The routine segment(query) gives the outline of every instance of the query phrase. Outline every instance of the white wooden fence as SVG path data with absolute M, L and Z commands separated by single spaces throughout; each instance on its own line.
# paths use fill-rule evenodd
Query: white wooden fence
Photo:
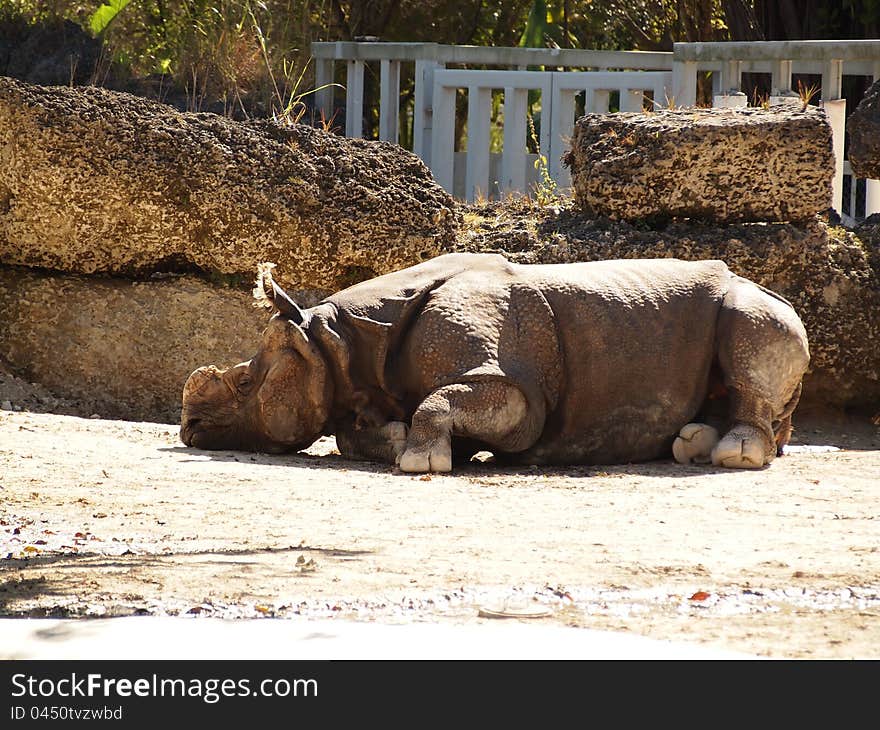
M 434 70 L 433 106 L 432 169 L 436 180 L 448 190 L 456 192 L 454 142 L 456 91 L 467 88 L 468 100 L 466 169 L 463 196 L 470 200 L 480 196 L 499 195 L 514 191 L 524 191 L 534 157 L 527 152 L 528 109 L 528 91 L 533 90 L 541 92 L 541 117 L 539 127 L 539 149 L 546 155 L 549 175 L 561 186 L 569 185 L 569 176 L 559 160 L 573 131 L 575 116 L 575 94 L 584 91 L 586 111 L 608 112 L 611 91 L 619 91 L 621 111 L 641 111 L 647 98 L 662 108 L 672 80 L 671 72 L 573 72 Z M 490 177 L 490 147 L 489 142 L 491 91 L 503 88 L 503 147 L 499 178 Z
M 533 160 L 526 150 L 526 109 L 529 90 L 541 92 L 539 152 L 547 158 L 550 176 L 563 188 L 570 182 L 559 160 L 573 128 L 575 95 L 584 91 L 586 111 L 607 112 L 610 94 L 617 94 L 621 111 L 641 109 L 644 104 L 686 106 L 696 103 L 697 74 L 711 71 L 715 106 L 742 106 L 747 102 L 742 91 L 742 73 L 768 73 L 774 98 L 796 96 L 792 88 L 792 74 L 813 74 L 821 78 L 820 96 L 832 126 L 837 164 L 833 190 L 834 208 L 850 223 L 855 217 L 856 181 L 843 157 L 845 103 L 841 93 L 844 74 L 880 78 L 880 41 L 792 41 L 788 42 L 676 43 L 672 53 L 656 52 L 502 48 L 410 43 L 312 43 L 318 88 L 335 80 L 335 62 L 346 62 L 345 127 L 347 136 L 362 136 L 364 69 L 367 63 L 379 64 L 379 139 L 399 141 L 399 90 L 403 64 L 414 64 L 413 149 L 431 168 L 439 182 L 456 195 L 471 200 L 478 195 L 496 196 L 512 191 L 527 191 L 535 179 Z M 488 151 L 492 90 L 503 90 L 503 146 L 500 155 Z M 455 97 L 459 88 L 468 91 L 467 150 L 454 152 Z M 865 215 L 880 211 L 880 183 L 865 180 Z M 330 86 L 317 93 L 317 107 L 328 120 L 334 113 L 334 89 Z M 848 174 L 850 193 L 844 201 L 844 179 Z

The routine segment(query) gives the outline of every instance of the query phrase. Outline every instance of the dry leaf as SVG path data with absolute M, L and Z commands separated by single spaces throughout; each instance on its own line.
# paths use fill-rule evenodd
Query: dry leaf
M 689 600 L 694 601 L 704 601 L 708 599 L 711 595 L 710 593 L 702 591 L 698 591 L 691 596 Z
M 263 614 L 271 613 L 272 609 L 268 606 L 260 604 L 254 606 L 255 610 Z
M 38 553 L 40 552 L 39 548 L 30 545 L 23 547 L 23 552 L 28 553 Z

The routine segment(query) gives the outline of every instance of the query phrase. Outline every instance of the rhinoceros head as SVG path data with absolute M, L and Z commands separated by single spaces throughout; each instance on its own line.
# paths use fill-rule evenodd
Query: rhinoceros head
M 305 448 L 320 436 L 328 420 L 333 386 L 324 357 L 307 333 L 309 317 L 271 278 L 271 265 L 263 265 L 260 270 L 254 295 L 276 311 L 265 330 L 257 353 L 252 359 L 225 370 L 211 366 L 199 368 L 190 375 L 184 386 L 180 437 L 185 444 L 202 449 L 230 449 L 277 453 Z

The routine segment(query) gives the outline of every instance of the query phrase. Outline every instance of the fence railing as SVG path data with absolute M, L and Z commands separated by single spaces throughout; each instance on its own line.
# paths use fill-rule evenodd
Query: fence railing
M 345 128 L 347 136 L 360 136 L 362 132 L 364 76 L 365 64 L 378 62 L 380 66 L 379 139 L 398 142 L 399 96 L 399 84 L 403 64 L 413 64 L 415 93 L 412 115 L 413 139 L 412 150 L 430 165 L 432 144 L 434 72 L 450 65 L 492 67 L 511 70 L 525 70 L 539 67 L 560 71 L 565 69 L 616 70 L 672 70 L 673 54 L 669 52 L 618 51 L 460 46 L 423 43 L 347 42 L 315 42 L 311 47 L 316 79 L 316 107 L 325 119 L 331 119 L 336 109 L 334 88 L 329 86 L 336 78 L 336 62 L 345 62 Z
M 572 130 L 576 95 L 584 93 L 582 105 L 586 111 L 607 112 L 612 94 L 619 110 L 641 109 L 643 104 L 689 106 L 697 102 L 697 78 L 703 72 L 711 73 L 714 106 L 741 106 L 747 103 L 743 90 L 743 74 L 768 74 L 771 97 L 793 97 L 792 78 L 799 73 L 818 77 L 820 103 L 825 107 L 833 131 L 836 162 L 833 190 L 834 207 L 848 223 L 862 213 L 853 192 L 864 190 L 864 216 L 880 211 L 880 183 L 854 179 L 843 157 L 847 103 L 843 97 L 843 77 L 849 75 L 880 79 L 880 41 L 826 41 L 675 43 L 672 52 L 606 51 L 567 49 L 504 48 L 412 43 L 357 42 L 312 43 L 316 77 L 316 108 L 329 120 L 337 109 L 333 86 L 337 62 L 345 62 L 345 135 L 362 137 L 364 113 L 364 76 L 366 63 L 379 66 L 378 139 L 396 142 L 400 139 L 400 85 L 405 66 L 413 65 L 414 93 L 411 116 L 413 150 L 429 165 L 440 183 L 454 194 L 471 200 L 477 195 L 495 196 L 518 190 L 525 192 L 534 177 L 529 170 L 533 157 L 526 148 L 528 94 L 539 95 L 538 148 L 548 161 L 550 175 L 562 188 L 570 182 L 559 161 Z M 468 91 L 467 151 L 455 153 L 455 98 L 459 89 Z M 503 93 L 503 141 L 500 154 L 490 152 L 491 97 L 495 90 Z M 850 199 L 844 201 L 845 181 Z

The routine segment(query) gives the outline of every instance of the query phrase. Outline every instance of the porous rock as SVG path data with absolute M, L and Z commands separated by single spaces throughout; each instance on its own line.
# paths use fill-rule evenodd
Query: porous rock
M 584 213 L 622 220 L 662 219 L 684 217 L 720 222 L 803 221 L 831 207 L 834 164 L 830 127 L 822 109 L 785 106 L 768 109 L 686 109 L 639 113 L 589 114 L 577 120 L 571 145 L 563 160 L 571 170 L 575 200 Z
M 674 257 L 690 260 L 723 259 L 734 272 L 757 282 L 786 297 L 798 312 L 808 333 L 811 355 L 810 369 L 804 380 L 802 404 L 836 408 L 877 409 L 880 405 L 880 222 L 866 224 L 855 231 L 829 226 L 818 217 L 799 225 L 787 223 L 717 225 L 678 221 L 652 229 L 626 222 L 585 219 L 572 209 L 531 211 L 527 214 L 505 213 L 498 203 L 467 213 L 471 226 L 460 235 L 456 250 L 501 252 L 519 263 L 559 263 L 624 258 Z
M 282 283 L 294 287 L 331 290 L 432 257 L 453 236 L 456 223 L 452 198 L 435 183 L 420 158 L 389 143 L 344 138 L 302 125 L 281 126 L 271 121 L 236 122 L 218 115 L 182 113 L 157 102 L 99 88 L 39 87 L 0 77 L 0 262 L 79 273 L 136 276 L 145 272 L 193 270 L 251 277 L 258 262 L 273 261 Z
M 849 161 L 854 175 L 861 178 L 880 179 L 880 81 L 875 81 L 867 91 L 859 104 L 847 120 L 847 130 L 849 137 Z
M 55 274 L 25 268 L 0 266 L 0 349 L 9 368 L 27 383 L 36 383 L 67 402 L 61 412 L 74 411 L 86 416 L 97 413 L 104 417 L 178 423 L 183 384 L 192 370 L 212 361 L 229 365 L 251 358 L 267 320 L 266 313 L 253 307 L 250 293 L 185 276 L 138 282 L 117 279 Z

